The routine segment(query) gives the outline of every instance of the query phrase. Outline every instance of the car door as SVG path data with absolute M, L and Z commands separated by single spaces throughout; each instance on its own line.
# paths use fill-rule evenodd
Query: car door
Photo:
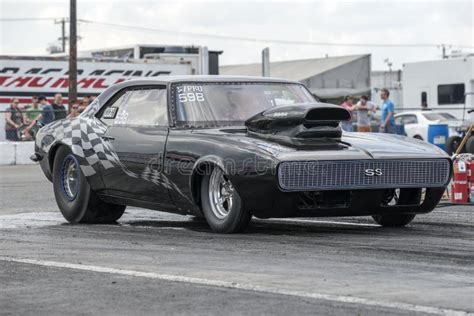
M 419 135 L 419 128 L 418 123 L 417 116 L 413 114 L 408 114 L 410 115 L 403 115 L 402 119 L 402 123 L 404 127 L 406 134 L 410 137 L 421 136 L 423 135 Z
M 102 113 L 101 120 L 109 126 L 103 137 L 108 139 L 119 159 L 119 163 L 103 172 L 103 179 L 108 194 L 166 205 L 172 205 L 166 184 L 163 180 L 163 163 L 169 129 L 167 105 L 167 93 L 166 86 L 150 86 L 130 87 L 118 93 L 105 107 Z

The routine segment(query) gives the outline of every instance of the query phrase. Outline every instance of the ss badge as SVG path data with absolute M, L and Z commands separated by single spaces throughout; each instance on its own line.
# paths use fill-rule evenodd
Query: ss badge
M 373 176 L 381 176 L 383 174 L 381 169 L 377 168 L 378 169 L 365 169 L 364 172 L 365 175 L 368 176 L 372 177 Z

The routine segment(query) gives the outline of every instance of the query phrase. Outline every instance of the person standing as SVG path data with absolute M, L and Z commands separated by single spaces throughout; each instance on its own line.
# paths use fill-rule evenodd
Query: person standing
M 345 96 L 343 102 L 341 105 L 343 107 L 347 110 L 348 110 L 351 115 L 351 116 L 350 120 L 341 122 L 341 127 L 344 131 L 351 132 L 353 131 L 352 120 L 352 113 L 355 109 L 354 105 L 353 104 L 353 100 L 352 96 Z
M 19 141 L 20 139 L 19 134 L 19 130 L 22 125 L 24 125 L 24 119 L 23 114 L 19 107 L 19 99 L 14 98 L 9 108 L 6 109 L 5 116 L 5 131 L 6 139 L 12 141 Z
M 395 106 L 392 100 L 389 99 L 389 93 L 388 89 L 384 88 L 380 90 L 380 96 L 384 103 L 381 106 L 381 123 L 380 127 L 379 132 L 386 133 L 395 134 L 394 106 Z
M 67 117 L 69 119 L 75 118 L 76 117 L 80 115 L 79 108 L 79 102 L 76 102 L 76 103 L 72 105 L 70 113 Z
M 54 111 L 55 120 L 58 120 L 63 119 L 67 117 L 67 111 L 63 104 L 62 105 L 63 100 L 62 95 L 58 93 L 56 95 L 55 93 L 54 100 L 52 106 L 52 107 Z
M 88 107 L 90 100 L 91 99 L 87 96 L 84 96 L 84 97 L 80 103 L 79 106 L 79 113 L 81 113 Z
M 40 96 L 39 95 L 38 100 L 41 106 L 41 113 L 37 116 L 35 120 L 29 124 L 25 131 L 31 134 L 31 130 L 37 123 L 41 126 L 47 125 L 55 120 L 55 113 L 52 106 L 49 104 L 45 96 Z
M 357 131 L 360 132 L 371 132 L 370 117 L 369 113 L 374 112 L 375 108 L 373 103 L 369 101 L 367 96 L 363 95 L 360 99 L 358 103 L 356 104 L 355 109 L 357 117 Z
M 38 96 L 33 96 L 31 105 L 29 106 L 28 107 L 26 111 L 24 111 L 24 118 L 25 124 L 29 126 L 32 122 L 36 122 L 36 118 L 40 115 L 41 111 L 39 108 Z M 40 127 L 36 124 L 30 129 L 25 129 L 25 134 L 24 132 L 23 138 L 26 140 L 30 140 L 34 138 L 34 136 L 39 129 Z
M 39 108 L 39 103 L 38 98 L 37 96 L 33 96 L 31 106 L 25 111 L 26 123 L 29 124 L 36 119 L 39 115 L 41 111 Z

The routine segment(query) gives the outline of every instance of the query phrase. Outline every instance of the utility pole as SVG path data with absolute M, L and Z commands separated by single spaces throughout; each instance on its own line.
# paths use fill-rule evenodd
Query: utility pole
M 70 0 L 70 16 L 69 49 L 69 92 L 68 96 L 69 106 L 69 112 L 73 105 L 77 99 L 77 37 L 76 4 L 76 0 Z
M 388 86 L 384 81 L 384 85 L 389 88 L 392 88 L 392 67 L 393 63 L 388 59 L 390 58 L 386 58 L 385 60 L 384 58 L 384 63 L 387 64 L 387 65 L 389 69 L 388 82 Z
M 270 51 L 268 47 L 267 47 L 262 50 L 262 76 L 265 77 L 269 77 L 270 75 Z
M 66 26 L 66 19 L 64 18 L 60 19 L 62 20 L 56 21 L 55 20 L 55 24 L 61 24 L 61 28 L 62 36 L 58 39 L 61 41 L 62 47 L 62 53 L 65 53 L 66 47 L 66 41 L 67 39 L 65 30 Z
M 449 44 L 448 46 L 444 44 L 442 44 L 437 47 L 440 48 L 441 48 L 442 52 L 442 59 L 447 59 L 448 57 L 446 50 L 452 47 Z

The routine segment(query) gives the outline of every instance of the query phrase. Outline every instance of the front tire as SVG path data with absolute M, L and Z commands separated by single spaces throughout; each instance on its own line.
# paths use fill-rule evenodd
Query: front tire
M 228 178 L 220 168 L 214 167 L 209 174 L 204 175 L 201 184 L 201 193 L 202 209 L 206 220 L 212 231 L 218 233 L 235 233 L 243 231 L 247 226 L 251 219 L 252 215 L 243 209 L 241 199 L 237 192 Z
M 376 215 L 372 216 L 375 222 L 380 225 L 384 227 L 403 227 L 410 223 L 415 217 L 417 215 L 413 214 L 387 214 L 385 215 Z
M 56 202 L 64 218 L 71 223 L 101 223 L 114 222 L 122 216 L 125 210 L 126 206 L 111 204 L 103 201 L 92 191 L 88 182 L 81 170 L 77 157 L 66 147 L 62 146 L 57 150 L 54 161 L 53 170 L 53 185 Z
M 455 153 L 462 141 L 462 138 L 459 136 L 453 136 L 449 137 L 446 143 L 446 151 L 449 155 L 453 155 Z M 465 153 L 465 148 L 464 146 L 460 152 L 461 153 Z
M 465 146 L 467 154 L 468 153 L 474 154 L 474 136 L 470 136 L 467 141 Z

